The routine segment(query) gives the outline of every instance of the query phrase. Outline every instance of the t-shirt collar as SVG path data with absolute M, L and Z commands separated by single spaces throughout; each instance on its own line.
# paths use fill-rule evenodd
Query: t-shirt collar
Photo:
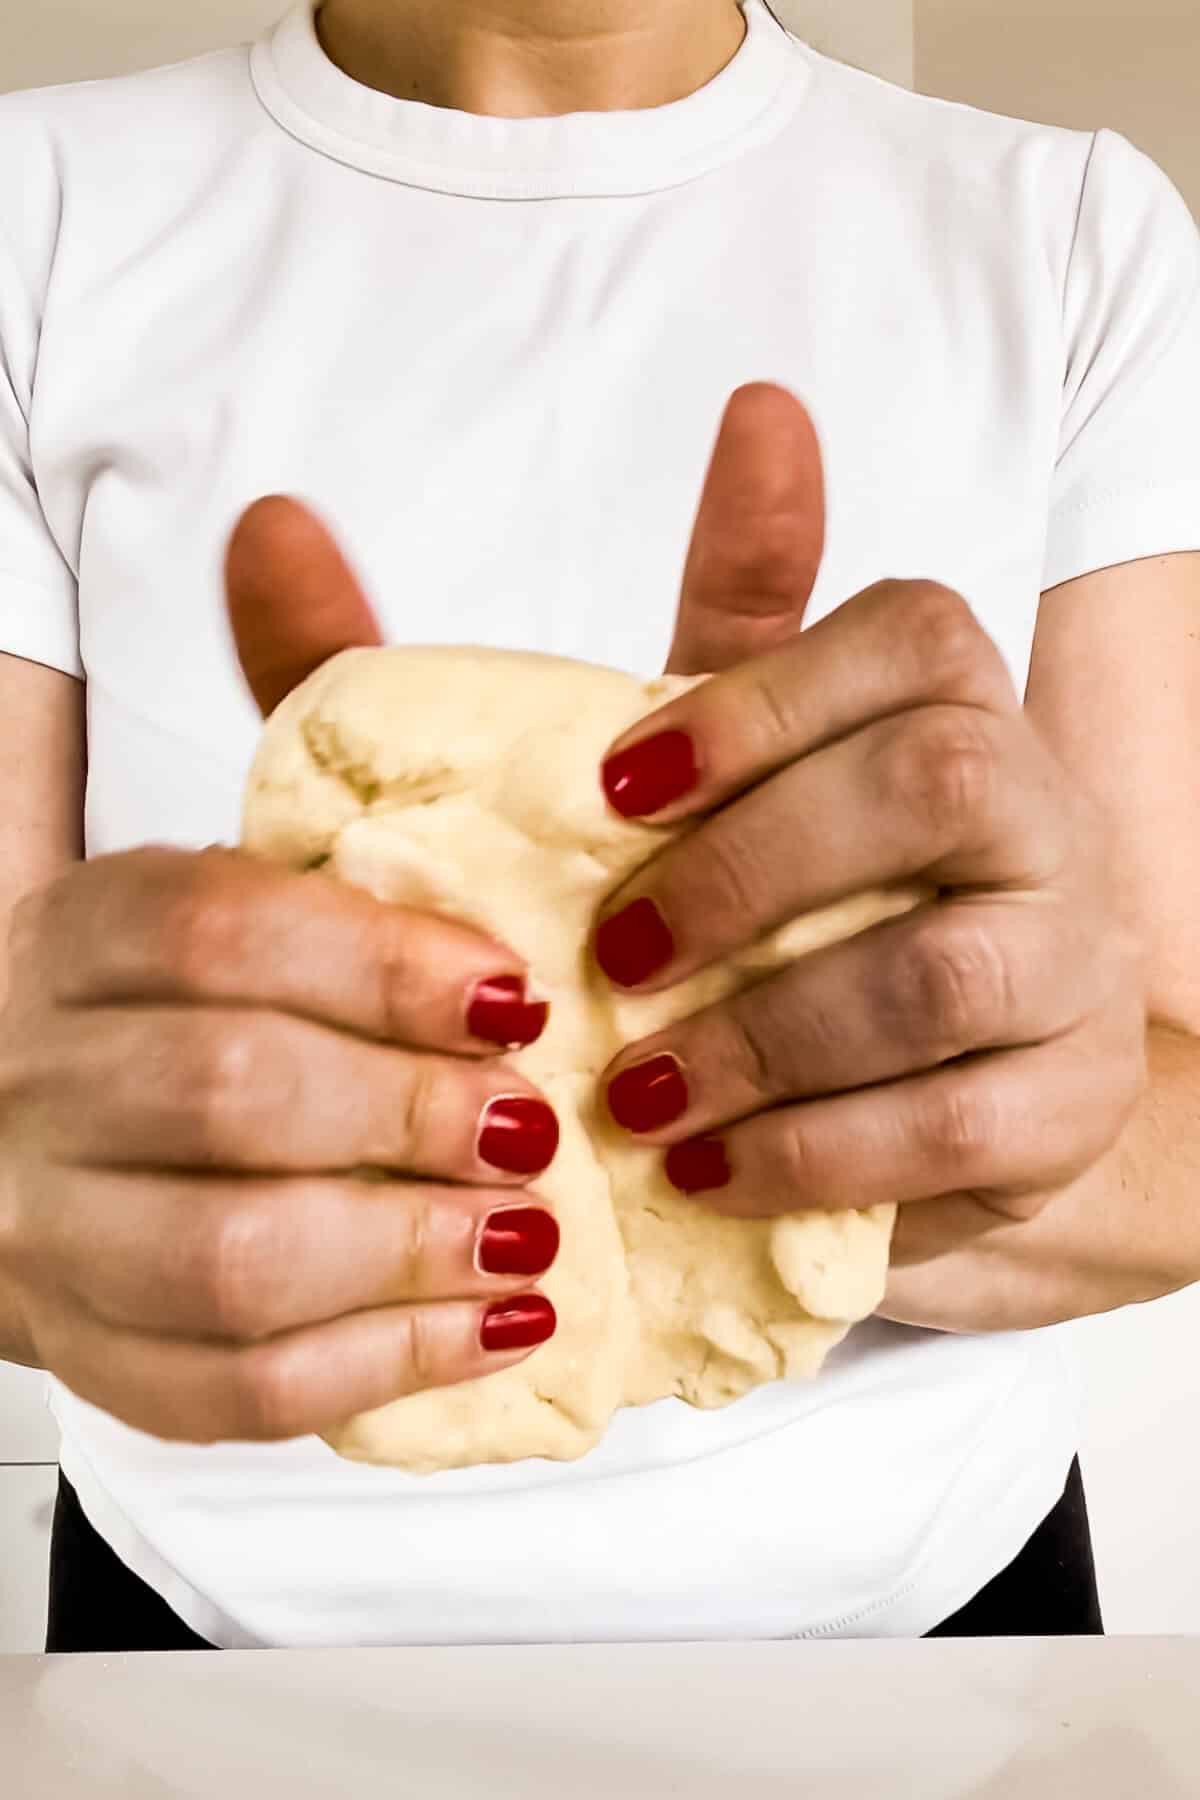
M 263 105 L 290 134 L 332 158 L 403 183 L 452 194 L 499 199 L 527 199 L 644 194 L 680 185 L 730 162 L 775 134 L 799 107 L 812 71 L 805 46 L 785 32 L 761 0 L 740 0 L 748 32 L 732 59 L 709 82 L 686 97 L 657 107 L 524 118 L 479 115 L 385 94 L 352 79 L 326 55 L 316 31 L 315 12 L 321 0 L 300 0 L 250 47 L 251 76 Z

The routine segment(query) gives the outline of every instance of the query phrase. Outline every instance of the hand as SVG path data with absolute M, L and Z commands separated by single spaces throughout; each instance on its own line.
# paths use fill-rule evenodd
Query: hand
M 516 1362 L 554 1329 L 551 1304 L 527 1289 L 557 1254 L 557 1224 L 521 1187 L 554 1156 L 558 1124 L 537 1091 L 498 1060 L 499 1047 L 534 1041 L 546 1022 L 545 1006 L 522 1002 L 523 963 L 503 946 L 464 926 L 391 905 L 321 874 L 284 871 L 233 850 L 147 847 L 85 863 L 22 902 L 12 920 L 10 999 L 0 1017 L 0 1280 L 24 1329 L 16 1352 L 130 1425 L 171 1440 L 280 1439 L 320 1430 L 401 1394 L 486 1374 Z M 230 611 L 247 680 L 265 710 L 334 650 L 379 640 L 369 609 L 321 525 L 291 502 L 271 498 L 246 512 L 230 544 Z M 379 1185 L 381 1169 L 409 1178 Z
M 824 950 L 623 1051 L 603 1076 L 615 1118 L 665 1149 L 668 1176 L 713 1209 L 741 1215 L 899 1203 L 887 1313 L 921 1324 L 1022 1322 L 1020 1301 L 979 1294 L 973 1320 L 936 1276 L 942 1257 L 983 1233 L 1029 1222 L 1115 1143 L 1145 1084 L 1145 1015 L 1140 948 L 1117 915 L 1105 823 L 1069 780 L 1024 713 L 999 654 L 962 597 L 933 581 L 880 581 L 800 634 L 824 539 L 820 452 L 807 413 L 786 390 L 756 383 L 733 396 L 710 468 L 688 560 L 670 669 L 722 671 L 646 719 L 611 746 L 603 777 L 617 809 L 661 823 L 696 821 L 607 902 L 595 943 L 599 962 L 620 984 L 647 993 L 672 984 L 799 914 L 876 885 L 923 880 L 937 895 L 925 906 Z

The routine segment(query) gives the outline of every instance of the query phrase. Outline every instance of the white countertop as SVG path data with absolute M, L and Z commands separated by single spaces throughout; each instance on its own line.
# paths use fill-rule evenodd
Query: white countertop
M 0 1658 L 0 1791 L 12 1800 L 302 1800 L 407 1796 L 420 1800 L 795 1800 L 1133 1800 L 1195 1800 L 1200 1793 L 1200 1639 L 1090 1639 L 386 1650 Z

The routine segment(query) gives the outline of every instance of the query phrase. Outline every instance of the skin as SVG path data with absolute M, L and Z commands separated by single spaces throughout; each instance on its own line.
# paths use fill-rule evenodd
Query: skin
M 734 1180 L 695 1202 L 745 1212 L 894 1199 L 901 1204 L 885 1316 L 960 1331 L 1033 1325 L 1168 1292 L 1200 1275 L 1196 1208 L 1200 977 L 1190 899 L 1200 884 L 1197 830 L 1200 556 L 1158 557 L 1085 576 L 1044 597 L 1026 703 L 1019 706 L 964 597 L 929 582 L 883 581 L 799 637 L 823 536 L 820 472 L 810 421 L 794 396 L 759 382 L 732 397 L 695 524 L 670 666 L 717 671 L 714 681 L 615 744 L 617 750 L 669 723 L 694 735 L 702 784 L 662 817 L 704 816 L 690 844 L 668 850 L 604 909 L 643 894 L 662 902 L 682 950 L 654 987 L 724 952 L 771 920 L 870 881 L 926 872 L 949 891 L 922 919 L 887 926 L 621 1054 L 606 1075 L 667 1048 L 690 1081 L 688 1113 L 651 1139 L 665 1148 L 700 1129 L 727 1137 Z M 482 1167 L 474 1143 L 487 1098 L 531 1089 L 464 1029 L 465 1000 L 477 979 L 523 970 L 504 945 L 325 880 L 264 867 L 234 851 L 145 848 L 80 864 L 85 746 L 81 684 L 15 657 L 0 657 L 0 771 L 7 775 L 0 904 L 12 923 L 0 1034 L 0 1354 L 53 1370 L 87 1399 L 164 1438 L 275 1438 L 304 1434 L 397 1394 L 521 1360 L 478 1351 L 481 1307 L 528 1284 L 478 1274 L 473 1252 L 489 1209 L 525 1198 L 521 1181 Z M 710 7 L 700 56 L 696 5 L 384 7 L 326 1 L 353 57 L 394 47 L 394 91 L 511 114 L 663 102 L 712 75 L 735 50 L 730 7 Z M 334 649 L 379 641 L 370 607 L 325 528 L 294 501 L 269 496 L 247 509 L 226 562 L 230 617 L 248 683 L 268 706 Z M 367 1163 L 408 1173 L 405 1207 L 353 1174 Z M 899 624 L 919 633 L 927 657 L 898 657 Z
M 466 1004 L 478 981 L 526 972 L 511 950 L 461 926 L 381 905 L 323 879 L 265 869 L 231 851 L 179 852 L 150 847 L 81 864 L 86 738 L 83 685 L 18 657 L 0 656 L 0 758 L 18 800 L 5 810 L 0 915 L 10 926 L 0 1030 L 0 1356 L 52 1370 L 76 1391 L 129 1423 L 170 1439 L 281 1438 L 310 1432 L 405 1391 L 474 1377 L 527 1354 L 481 1351 L 478 1336 L 484 1305 L 530 1287 L 528 1279 L 480 1274 L 478 1242 L 490 1213 L 526 1200 L 523 1181 L 484 1165 L 475 1146 L 488 1099 L 535 1092 L 465 1028 Z M 726 64 L 744 37 L 744 21 L 732 0 L 656 0 L 653 5 L 374 8 L 333 1 L 317 20 L 326 51 L 358 80 L 430 102 L 510 116 L 660 104 L 693 91 Z M 232 537 L 227 577 L 230 618 L 248 682 L 266 710 L 341 642 L 375 641 L 365 598 L 351 595 L 339 552 L 301 512 L 271 502 L 251 508 Z M 353 1172 L 374 1163 L 409 1176 L 403 1208 Z M 304 1094 L 346 1096 L 338 1108 L 303 1104 Z
M 62 859 L 66 871 L 25 891 L 11 908 L 6 1002 L 0 1016 L 0 1323 L 5 1358 L 51 1369 L 78 1393 L 130 1423 L 169 1439 L 284 1438 L 323 1428 L 365 1404 L 504 1367 L 528 1353 L 484 1352 L 478 1338 L 484 1306 L 531 1287 L 527 1279 L 482 1274 L 476 1252 L 486 1219 L 528 1199 L 523 1180 L 487 1165 L 478 1149 L 483 1110 L 496 1097 L 537 1093 L 466 1027 L 467 1003 L 479 980 L 525 971 L 507 947 L 461 925 L 384 904 L 322 876 L 275 869 L 233 850 L 181 851 L 156 845 L 72 864 L 31 829 L 19 842 L 25 871 Z M 255 692 L 313 651 L 312 618 L 281 643 L 262 627 L 264 618 L 288 633 L 297 561 L 311 549 L 302 519 L 279 518 L 268 505 L 252 509 L 230 548 L 229 601 L 236 632 L 252 591 L 259 631 L 240 647 Z M 78 683 L 5 656 L 0 689 L 25 709 L 34 740 L 56 757 L 64 792 L 78 794 Z M 377 1167 L 407 1175 L 403 1203 L 358 1172 Z M 79 828 L 62 810 L 63 839 Z
M 355 80 L 395 96 L 464 111 L 508 117 L 653 107 L 681 99 L 709 81 L 732 58 L 745 36 L 745 20 L 734 0 L 435 0 L 326 0 L 316 15 L 317 35 L 327 55 Z
M 811 957 L 743 994 L 624 1050 L 602 1081 L 656 1055 L 673 1055 L 687 1079 L 687 1111 L 643 1140 L 666 1147 L 697 1135 L 720 1136 L 733 1178 L 696 1198 L 727 1214 L 757 1215 L 893 1201 L 901 1206 L 884 1317 L 962 1331 L 1032 1327 L 1159 1296 L 1200 1277 L 1200 1237 L 1193 1200 L 1200 1153 L 1200 954 L 1190 908 L 1200 865 L 1193 799 L 1200 777 L 1199 554 L 1168 555 L 1098 572 L 1044 595 L 1026 704 L 1020 705 L 1000 658 L 962 596 L 932 581 L 880 581 L 798 636 L 823 536 L 822 480 L 816 438 L 800 401 L 767 383 L 734 394 L 712 462 L 686 570 L 670 669 L 721 672 L 614 742 L 610 755 L 668 729 L 690 735 L 701 775 L 685 799 L 647 815 L 664 824 L 700 814 L 700 828 L 664 851 L 604 906 L 605 919 L 649 896 L 670 926 L 677 953 L 637 990 L 665 987 L 794 915 L 865 887 L 917 877 L 938 886 L 937 902 Z

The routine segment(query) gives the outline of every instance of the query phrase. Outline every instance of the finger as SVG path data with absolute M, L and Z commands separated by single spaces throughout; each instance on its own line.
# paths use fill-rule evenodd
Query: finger
M 735 390 L 726 407 L 706 477 L 687 556 L 673 641 L 666 668 L 670 673 L 705 673 L 724 668 L 798 633 L 822 560 L 825 535 L 825 492 L 820 447 L 810 414 L 796 396 L 777 384 L 754 381 Z
M 529 1082 L 497 1062 L 479 1063 L 374 1044 L 275 1012 L 161 1007 L 89 1010 L 53 1016 L 57 1026 L 43 1035 L 41 1057 L 24 1072 L 20 1112 L 52 1159 L 78 1166 L 225 1169 L 259 1173 L 348 1172 L 368 1167 L 472 1184 L 523 1181 L 547 1168 L 557 1150 L 558 1128 L 554 1112 Z
M 156 1337 L 90 1321 L 43 1350 L 49 1368 L 76 1394 L 133 1427 L 172 1442 L 280 1441 L 329 1430 L 352 1416 L 408 1394 L 474 1379 L 523 1361 L 554 1328 L 554 1308 L 544 1296 L 528 1292 L 496 1302 L 467 1301 L 374 1309 L 238 1348 Z M 486 1350 L 480 1343 L 487 1315 L 489 1341 L 511 1337 L 524 1326 L 523 1347 Z
M 285 495 L 262 496 L 243 512 L 230 537 L 225 562 L 227 608 L 241 669 L 264 718 L 303 680 L 330 657 L 348 648 L 380 646 L 384 640 L 365 593 L 327 527 L 308 507 Z
M 46 1252 L 58 1277 L 82 1305 L 110 1325 L 191 1338 L 249 1342 L 356 1312 L 403 1303 L 494 1297 L 522 1290 L 553 1266 L 560 1234 L 553 1214 L 531 1196 L 501 1189 L 438 1186 L 414 1181 L 302 1178 L 248 1181 L 158 1173 L 62 1170 L 52 1215 L 46 1221 Z
M 769 1216 L 808 1209 L 834 1210 L 923 1201 L 958 1192 L 976 1193 L 999 1214 L 1023 1218 L 1036 1210 L 1047 1189 L 1066 1185 L 1112 1147 L 1136 1101 L 1143 1075 L 1128 1051 L 1128 1033 L 1105 1025 L 1106 1043 L 1092 1026 L 1030 1048 L 987 1053 L 906 1080 L 759 1113 L 719 1134 L 687 1139 L 666 1152 L 667 1178 L 717 1212 L 740 1216 Z
M 936 885 L 1038 886 L 1059 874 L 1064 854 L 1064 808 L 1059 770 L 1022 715 L 1003 719 L 975 708 L 938 705 L 879 721 L 786 768 L 670 844 L 606 902 L 596 933 L 596 958 L 611 980 L 650 991 L 671 984 L 780 925 L 851 895 L 920 877 Z M 658 915 L 650 929 L 647 902 Z
M 919 706 L 943 703 L 982 707 L 1002 715 L 1019 712 L 1020 702 L 1000 653 L 961 595 L 935 582 L 885 580 L 860 592 L 800 634 L 701 684 L 640 720 L 611 744 L 601 774 L 610 803 L 625 817 L 650 817 L 663 824 L 709 810 L 786 765 L 869 723 Z
M 1116 992 L 1117 958 L 1106 983 L 1090 915 L 1056 894 L 964 896 L 935 903 L 808 954 L 774 974 L 622 1051 L 601 1077 L 616 1122 L 659 1143 L 673 1142 L 789 1100 L 855 1090 L 935 1067 L 970 1052 L 1040 1042 L 1075 1028 Z M 672 1081 L 665 1057 L 678 1073 Z
M 225 848 L 198 853 L 155 846 L 89 862 L 41 892 L 30 948 L 57 1004 L 70 1007 L 140 1001 L 266 1006 L 369 1037 L 475 1056 L 534 1041 L 547 1022 L 547 1005 L 529 993 L 526 964 L 505 946 L 471 927 L 378 900 L 363 890 L 319 873 L 299 874 Z

